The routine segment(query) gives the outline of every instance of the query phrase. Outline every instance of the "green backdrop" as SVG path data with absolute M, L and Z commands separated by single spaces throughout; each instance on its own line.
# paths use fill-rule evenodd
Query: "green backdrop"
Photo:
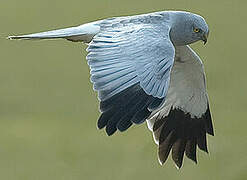
M 247 62 L 246 55 L 247 1 L 239 0 L 202 1 L 198 0 L 141 0 L 137 1 L 129 0 L 73 0 L 69 1 L 61 0 L 0 0 L 0 7 L 0 168 L 0 179 L 9 180 L 68 180 L 87 179 L 120 180 L 132 179 L 153 180 L 159 179 L 186 180 L 198 179 L 203 180 L 247 180 L 247 154 L 246 125 L 247 88 L 246 73 Z M 182 169 L 177 170 L 170 158 L 164 166 L 159 165 L 156 155 L 156 146 L 145 124 L 133 127 L 124 133 L 118 133 L 108 138 L 104 131 L 97 130 L 96 121 L 99 115 L 98 108 L 97 94 L 92 91 L 92 85 L 89 80 L 89 70 L 85 58 L 85 45 L 61 40 L 53 41 L 11 41 L 4 39 L 9 35 L 36 32 L 77 25 L 107 17 L 147 13 L 153 11 L 169 10 L 169 9 L 191 11 L 203 15 L 210 26 L 210 35 L 208 44 L 197 43 L 192 46 L 204 61 L 207 77 L 208 89 L 215 130 L 215 137 L 208 137 L 209 154 L 198 152 L 198 165 L 185 158 Z

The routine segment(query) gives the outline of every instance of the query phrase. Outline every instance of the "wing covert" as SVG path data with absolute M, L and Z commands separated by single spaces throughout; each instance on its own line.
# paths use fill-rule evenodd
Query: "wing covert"
M 99 91 L 99 100 L 105 100 L 127 88 L 137 83 L 140 83 L 140 85 L 147 94 L 160 98 L 164 98 L 168 88 L 170 71 L 174 61 L 175 51 L 172 43 L 169 38 L 169 33 L 170 27 L 167 25 L 163 25 L 161 31 L 161 28 L 155 24 L 134 24 L 130 23 L 127 25 L 117 25 L 106 23 L 101 26 L 101 30 L 92 40 L 87 50 L 89 53 L 87 58 L 91 71 L 91 81 L 93 82 L 95 90 Z

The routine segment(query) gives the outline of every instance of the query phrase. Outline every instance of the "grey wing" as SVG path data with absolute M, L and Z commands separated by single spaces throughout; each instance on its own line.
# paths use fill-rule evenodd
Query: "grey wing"
M 152 113 L 148 121 L 149 128 L 153 133 L 154 138 L 159 147 L 158 148 L 159 161 L 162 165 L 167 160 L 170 150 L 172 150 L 172 157 L 178 168 L 182 166 L 184 152 L 187 157 L 197 162 L 196 155 L 196 148 L 197 146 L 202 150 L 207 152 L 206 133 L 214 136 L 212 122 L 209 107 L 208 97 L 206 87 L 205 75 L 203 65 L 198 55 L 188 46 L 180 46 L 176 48 L 176 52 L 174 65 L 171 72 L 171 77 L 170 86 L 168 91 L 166 100 L 162 107 Z
M 132 23 L 120 18 L 119 19 L 107 20 L 102 22 L 100 31 L 92 40 L 87 50 L 89 53 L 87 58 L 91 71 L 91 80 L 93 83 L 94 89 L 98 91 L 98 95 L 100 102 L 100 109 L 102 113 L 98 121 L 98 128 L 106 127 L 106 131 L 108 135 L 112 135 L 117 129 L 123 131 L 127 129 L 134 123 L 143 123 L 153 110 L 162 103 L 166 95 L 169 85 L 171 68 L 174 62 L 175 50 L 169 38 L 169 34 L 170 28 L 168 24 L 138 23 Z

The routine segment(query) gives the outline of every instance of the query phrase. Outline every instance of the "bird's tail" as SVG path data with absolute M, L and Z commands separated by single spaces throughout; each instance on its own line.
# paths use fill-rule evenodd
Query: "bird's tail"
M 12 36 L 8 36 L 8 39 L 12 40 L 15 39 L 34 40 L 49 39 L 65 38 L 63 39 L 65 39 L 76 42 L 83 42 L 87 43 L 91 41 L 92 37 L 97 34 L 100 30 L 100 27 L 97 22 L 91 22 L 93 23 L 89 23 L 81 25 L 76 27 L 72 27 L 68 28 L 55 30 L 44 32 L 37 33 L 24 35 Z

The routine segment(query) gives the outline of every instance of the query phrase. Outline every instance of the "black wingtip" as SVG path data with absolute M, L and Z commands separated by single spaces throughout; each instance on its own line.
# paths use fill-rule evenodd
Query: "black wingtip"
M 182 167 L 183 159 L 186 143 L 187 142 L 183 139 L 177 139 L 173 145 L 172 148 L 172 158 L 178 168 L 181 168 Z
M 209 134 L 213 132 L 213 128 L 210 113 L 208 109 L 204 116 L 199 118 L 193 117 L 189 114 L 182 111 L 178 109 L 172 109 L 168 115 L 168 116 L 157 120 L 153 127 L 153 131 L 155 135 L 156 130 L 157 131 L 161 129 L 160 133 L 158 133 L 159 137 L 159 160 L 161 164 L 165 163 L 168 157 L 170 150 L 172 150 L 172 158 L 178 169 L 182 167 L 184 154 L 190 159 L 197 164 L 196 147 L 207 153 L 208 153 L 206 134 L 207 133 Z
M 210 110 L 209 105 L 208 108 L 204 116 L 205 120 L 206 130 L 207 133 L 213 136 L 214 136 L 213 123 L 212 122 Z
M 117 127 L 117 129 L 121 132 L 123 132 L 127 130 L 129 128 L 130 128 L 133 123 L 128 119 L 122 119 L 118 122 Z
M 188 140 L 186 144 L 185 153 L 187 157 L 197 164 L 196 149 L 196 140 L 194 139 L 190 139 L 192 140 Z
M 97 125 L 100 130 L 105 127 L 107 135 L 110 136 L 118 130 L 122 132 L 126 130 L 133 124 L 142 124 L 151 113 L 148 109 L 151 104 L 152 107 L 159 106 L 163 99 L 156 98 L 150 95 L 146 94 L 144 90 L 140 86 L 139 84 L 136 84 L 105 100 L 100 102 L 100 109 L 102 113 L 98 121 Z
M 197 142 L 199 149 L 200 149 L 205 152 L 208 153 L 207 144 L 206 137 L 206 133 L 204 132 L 201 134 L 202 135 L 197 138 Z
M 167 159 L 173 144 L 174 143 L 176 139 L 175 138 L 173 130 L 172 132 L 170 132 L 166 139 L 162 142 L 160 140 L 158 150 L 158 156 L 160 164 L 163 165 L 166 161 Z
M 115 112 L 109 111 L 105 113 L 102 113 L 99 119 L 98 120 L 97 125 L 98 129 L 101 129 L 105 127 L 106 126 L 109 119 L 113 114 Z
M 114 129 L 106 128 L 106 132 L 108 136 L 112 136 L 117 130 L 118 129 Z

